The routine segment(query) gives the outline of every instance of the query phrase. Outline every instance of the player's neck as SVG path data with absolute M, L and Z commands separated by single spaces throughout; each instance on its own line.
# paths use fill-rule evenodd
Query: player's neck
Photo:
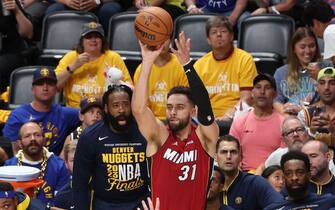
M 181 141 L 182 139 L 182 141 L 187 139 L 191 132 L 191 124 L 189 123 L 186 127 L 176 132 L 173 133 L 176 135 Z
M 237 168 L 236 170 L 230 171 L 224 171 L 225 178 L 224 189 L 224 190 L 228 190 L 228 189 L 234 180 L 235 180 L 239 173 L 239 171 Z
M 33 109 L 39 112 L 46 112 L 50 111 L 52 103 L 52 101 L 49 102 L 48 100 L 48 102 L 44 101 L 44 102 L 36 100 L 34 100 L 31 103 L 31 107 L 32 105 Z

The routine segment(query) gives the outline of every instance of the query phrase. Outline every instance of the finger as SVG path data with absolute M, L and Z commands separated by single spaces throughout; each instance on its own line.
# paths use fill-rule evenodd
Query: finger
M 145 202 L 142 200 L 141 202 L 144 210 L 148 210 L 148 208 Z
M 150 209 L 154 209 L 154 207 L 152 201 L 150 197 L 147 198 L 147 199 L 149 206 Z
M 157 210 L 160 209 L 160 201 L 159 197 L 156 197 L 156 208 Z
M 176 38 L 175 40 L 176 50 L 177 54 L 178 52 L 181 48 L 181 47 L 178 40 Z

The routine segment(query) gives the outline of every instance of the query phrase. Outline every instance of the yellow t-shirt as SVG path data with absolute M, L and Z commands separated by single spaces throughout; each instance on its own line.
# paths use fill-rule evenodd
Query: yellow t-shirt
M 185 1 L 181 0 L 167 0 L 166 3 L 169 4 L 175 5 L 183 9 L 184 9 L 184 6 L 183 8 L 182 3 Z M 149 4 L 150 6 L 152 2 L 156 0 L 148 0 L 147 1 Z
M 79 108 L 79 104 L 81 99 L 85 97 L 92 96 L 102 96 L 105 90 L 105 78 L 104 71 L 106 67 L 105 61 L 110 67 L 114 66 L 120 69 L 123 73 L 123 80 L 131 84 L 132 82 L 130 75 L 126 66 L 120 55 L 115 52 L 108 50 L 97 59 L 84 64 L 80 68 L 76 69 L 69 79 L 66 83 L 63 89 L 66 101 L 66 105 L 71 107 L 75 107 Z M 79 54 L 75 51 L 71 51 L 64 56 L 60 61 L 56 69 L 56 75 L 63 71 L 66 71 L 66 67 L 75 62 L 76 59 Z
M 249 87 L 253 87 L 253 80 L 257 74 L 256 66 L 251 55 L 241 49 L 235 48 L 232 54 L 229 58 L 220 61 L 216 60 L 213 56 L 212 51 L 208 53 L 198 60 L 194 65 L 194 67 L 205 85 L 208 92 L 215 117 L 221 117 L 228 109 L 233 108 L 235 104 L 239 101 L 240 97 L 240 88 Z
M 175 55 L 171 54 L 171 58 L 169 62 L 162 67 L 159 67 L 154 64 L 150 73 L 148 90 L 149 100 L 148 105 L 153 112 L 156 117 L 162 120 L 166 118 L 166 110 L 167 94 L 173 87 L 178 86 L 188 86 L 187 78 L 184 72 L 183 67 L 179 62 Z M 134 77 L 134 83 L 136 84 L 141 71 L 141 63 L 137 68 Z

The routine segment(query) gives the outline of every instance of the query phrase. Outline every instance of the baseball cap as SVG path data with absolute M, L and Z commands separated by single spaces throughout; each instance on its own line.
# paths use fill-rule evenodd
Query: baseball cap
M 82 37 L 90 33 L 94 32 L 98 33 L 102 36 L 104 37 L 104 31 L 102 25 L 96 22 L 90 22 L 83 25 L 83 30 L 81 34 Z
M 57 82 L 57 78 L 54 70 L 53 69 L 49 69 L 46 67 L 38 67 L 33 73 L 33 80 L 32 84 L 34 85 L 35 84 L 39 81 L 44 80 L 51 80 Z
M 100 107 L 98 108 L 102 109 L 102 104 L 100 99 L 96 97 L 89 97 L 82 99 L 80 102 L 80 113 L 83 114 L 90 108 L 93 107 Z
M 253 86 L 254 86 L 259 82 L 263 80 L 269 81 L 271 86 L 275 91 L 276 89 L 276 83 L 274 78 L 268 74 L 260 74 L 256 76 L 253 81 Z
M 317 80 L 320 80 L 321 78 L 326 76 L 333 77 L 335 78 L 335 68 L 331 67 L 327 67 L 322 69 L 321 69 L 318 74 Z

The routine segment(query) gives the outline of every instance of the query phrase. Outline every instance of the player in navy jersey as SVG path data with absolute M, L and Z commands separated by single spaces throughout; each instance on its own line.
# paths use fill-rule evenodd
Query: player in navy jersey
M 114 85 L 109 87 L 103 96 L 103 105 L 104 111 L 102 120 L 85 129 L 79 138 L 74 161 L 73 184 L 75 210 L 90 210 L 90 198 L 91 190 L 94 190 L 92 207 L 93 210 L 130 210 L 135 209 L 141 205 L 141 200 L 145 199 L 148 195 L 148 181 L 146 159 L 145 155 L 146 147 L 146 141 L 139 131 L 136 123 L 132 116 L 130 103 L 132 95 L 132 91 L 128 86 L 122 85 Z
M 142 57 L 142 69 L 134 90 L 134 94 L 132 102 L 132 110 L 141 132 L 146 139 L 148 143 L 146 154 L 149 158 L 151 173 L 152 200 L 155 202 L 156 198 L 160 197 L 160 210 L 201 210 L 205 208 L 206 198 L 215 150 L 215 144 L 217 140 L 219 132 L 217 124 L 215 122 L 207 91 L 201 80 L 190 62 L 189 49 L 190 51 L 190 40 L 185 38 L 184 33 L 179 34 L 179 40 L 175 40 L 177 48 L 177 50 L 172 50 L 184 68 L 190 87 L 175 87 L 167 94 L 167 102 L 166 119 L 168 128 L 160 121 L 156 119 L 152 111 L 147 107 L 148 95 L 148 82 L 151 68 L 155 60 L 162 50 L 163 46 L 153 49 L 141 44 Z M 197 127 L 192 125 L 191 121 L 196 112 L 197 105 L 197 116 L 199 123 Z
M 308 182 L 310 178 L 310 162 L 307 155 L 299 151 L 290 151 L 283 155 L 281 161 L 281 167 L 284 173 L 285 183 L 288 194 L 288 196 L 285 201 L 280 202 L 272 204 L 263 210 L 278 210 L 276 209 L 285 210 L 307 210 L 323 210 L 330 209 L 335 207 L 335 195 L 327 194 L 319 196 L 314 193 L 308 192 Z

